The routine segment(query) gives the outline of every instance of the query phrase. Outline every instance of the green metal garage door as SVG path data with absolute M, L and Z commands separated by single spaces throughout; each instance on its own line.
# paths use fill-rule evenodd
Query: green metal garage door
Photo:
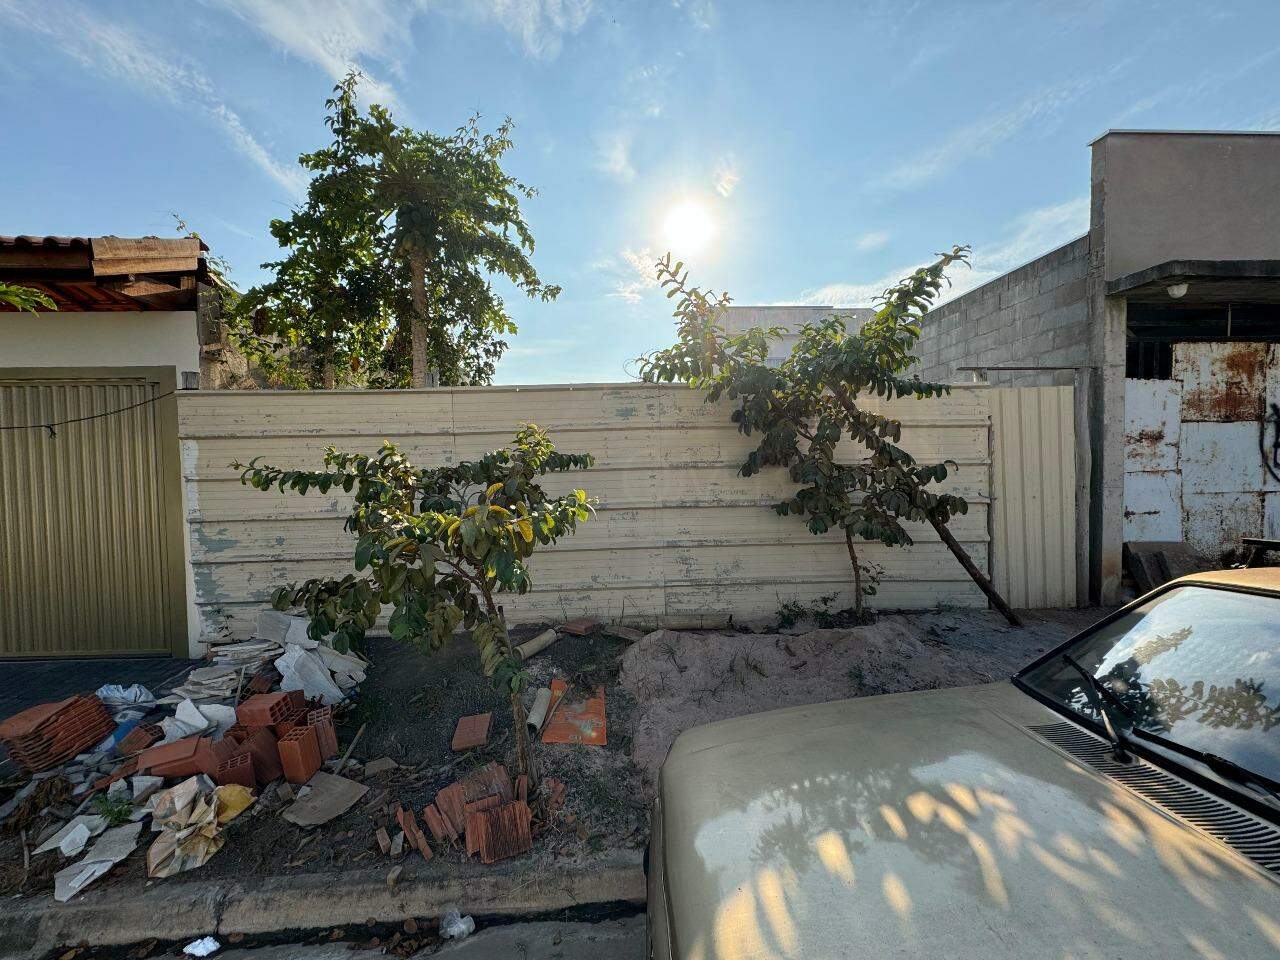
M 43 429 L 0 430 L 0 657 L 166 654 L 174 649 L 179 627 L 180 584 L 175 584 L 172 525 L 177 487 L 166 482 L 166 458 L 177 454 L 165 448 L 163 382 L 153 376 L 16 378 L 0 372 L 0 427 L 94 418 L 56 427 L 56 436 Z

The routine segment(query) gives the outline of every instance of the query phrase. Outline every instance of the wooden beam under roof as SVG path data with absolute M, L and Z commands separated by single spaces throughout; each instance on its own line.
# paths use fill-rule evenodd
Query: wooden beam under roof
M 91 239 L 93 257 L 91 263 L 94 277 L 165 273 L 193 273 L 198 272 L 201 249 L 200 241 L 195 238 L 180 238 L 174 239 L 101 237 Z

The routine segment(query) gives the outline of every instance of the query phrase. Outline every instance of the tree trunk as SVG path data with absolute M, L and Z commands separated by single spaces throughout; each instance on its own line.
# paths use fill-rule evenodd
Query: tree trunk
M 944 523 L 930 514 L 929 521 L 940 537 L 973 580 L 987 596 L 993 605 L 1013 627 L 1023 627 L 1022 621 L 1003 599 L 990 581 L 978 568 Z
M 845 526 L 844 531 L 846 544 L 854 575 L 855 589 L 855 612 L 861 621 L 863 610 L 863 593 L 861 579 L 860 563 L 854 545 L 852 531 Z
M 322 388 L 326 390 L 331 390 L 335 388 L 336 384 L 336 375 L 334 366 L 332 362 L 326 360 L 323 366 L 322 375 Z
M 1023 626 L 1022 622 L 999 594 L 992 583 L 977 567 L 964 549 L 954 537 L 944 523 L 929 515 L 929 521 L 942 540 L 973 580 L 990 600 L 992 604 L 1006 619 L 1011 625 L 1019 627 Z M 857 413 L 857 408 L 844 390 L 838 387 L 832 390 L 832 394 L 850 416 Z
M 428 332 L 429 314 L 425 286 L 425 260 L 421 254 L 413 254 L 410 261 L 411 295 L 415 316 L 411 328 L 411 386 L 415 388 L 439 387 L 439 371 L 428 362 Z

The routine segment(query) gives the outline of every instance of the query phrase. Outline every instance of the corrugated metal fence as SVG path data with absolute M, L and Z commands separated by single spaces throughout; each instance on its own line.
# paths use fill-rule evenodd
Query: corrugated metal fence
M 791 489 L 783 471 L 771 470 L 747 480 L 736 473 L 752 443 L 734 430 L 725 405 L 709 405 L 688 388 L 621 384 L 361 392 L 193 392 L 180 395 L 179 413 L 195 604 L 205 631 L 225 628 L 243 636 L 274 586 L 351 570 L 351 541 L 340 525 L 349 503 L 344 495 L 264 493 L 241 485 L 228 463 L 257 456 L 286 467 L 315 468 L 327 444 L 369 453 L 390 437 L 416 462 L 427 466 L 468 460 L 506 443 L 522 421 L 545 426 L 560 450 L 595 454 L 595 469 L 547 479 L 552 491 L 580 486 L 601 500 L 599 515 L 561 545 L 533 559 L 534 591 L 505 601 L 512 620 L 583 614 L 651 620 L 703 613 L 733 613 L 740 617 L 771 615 L 782 602 L 836 594 L 840 605 L 849 603 L 850 572 L 842 538 L 810 536 L 798 519 L 777 517 L 768 507 Z M 952 459 L 959 465 L 946 484 L 973 506 L 952 528 L 980 567 L 990 570 L 991 416 L 988 390 L 959 389 L 943 400 L 894 402 L 891 412 L 904 423 L 902 444 L 922 460 Z M 917 544 L 908 550 L 862 545 L 863 557 L 885 567 L 877 605 L 892 608 L 927 608 L 942 604 L 982 606 L 984 599 L 930 529 L 913 529 Z M 1058 505 L 1028 499 L 1025 511 L 1058 509 Z

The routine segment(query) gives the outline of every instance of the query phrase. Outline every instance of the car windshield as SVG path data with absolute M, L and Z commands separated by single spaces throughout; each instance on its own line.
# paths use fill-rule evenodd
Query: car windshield
M 1280 781 L 1280 598 L 1207 587 L 1181 586 L 1154 597 L 1020 675 L 1024 683 L 1070 709 L 1093 720 L 1100 720 L 1081 675 L 1060 657 L 1066 652 L 1110 690 L 1125 709 L 1110 711 L 1116 720 L 1198 752 L 1221 756 L 1273 782 Z

